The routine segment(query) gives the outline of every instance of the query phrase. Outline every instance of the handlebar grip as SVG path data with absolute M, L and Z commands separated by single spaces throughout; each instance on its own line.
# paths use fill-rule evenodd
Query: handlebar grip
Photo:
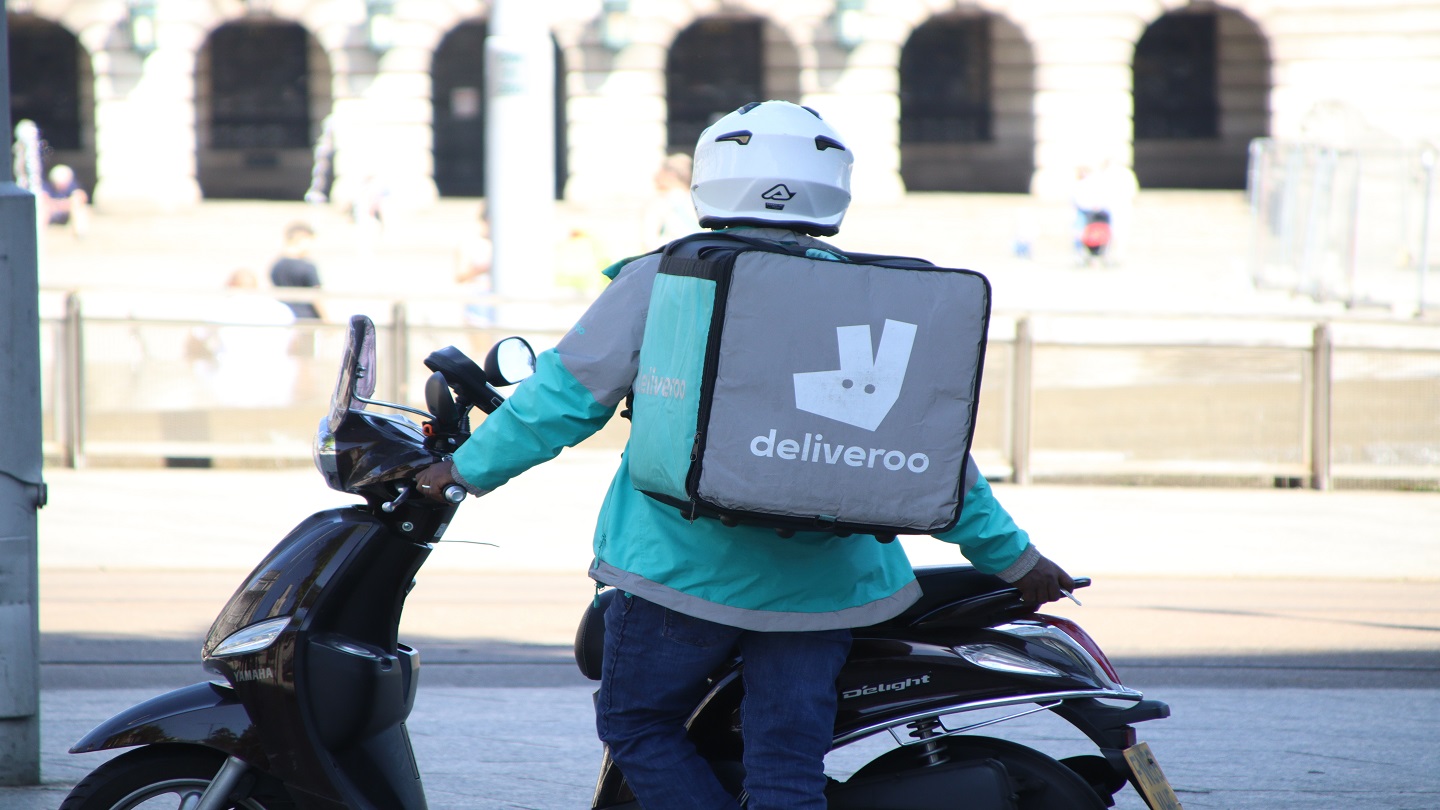
M 453 484 L 446 487 L 442 495 L 446 501 L 453 504 L 460 504 L 465 498 L 467 493 L 465 489 L 458 485 Z

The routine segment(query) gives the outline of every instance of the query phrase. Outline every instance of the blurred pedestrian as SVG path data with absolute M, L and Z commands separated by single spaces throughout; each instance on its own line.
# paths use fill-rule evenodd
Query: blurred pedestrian
M 322 130 L 313 151 L 312 176 L 311 184 L 304 196 L 305 202 L 318 205 L 328 202 L 333 180 L 333 161 L 335 154 L 334 115 L 325 117 L 322 123 Z
M 574 227 L 568 230 L 566 237 L 557 244 L 556 261 L 556 284 L 559 289 L 572 291 L 577 297 L 587 299 L 593 298 L 609 279 L 604 276 L 602 271 L 612 263 L 603 244 L 584 228 Z
M 494 307 L 490 299 L 494 292 L 492 270 L 494 250 L 491 237 L 487 210 L 483 202 L 477 212 L 477 216 L 470 232 L 462 238 L 456 249 L 454 281 L 466 288 L 467 297 L 474 299 L 467 302 L 464 311 L 465 324 L 474 327 L 486 327 L 492 325 L 495 319 Z
M 1132 169 L 1122 161 L 1107 157 L 1100 165 L 1098 174 L 1109 216 L 1110 242 L 1106 250 L 1106 263 L 1115 264 L 1122 260 L 1130 242 L 1133 210 L 1139 187 L 1137 178 Z
M 647 205 L 642 215 L 641 245 L 647 250 L 700 230 L 691 195 L 692 158 L 682 152 L 667 156 L 653 177 L 655 195 Z
M 1035 258 L 1035 246 L 1040 236 L 1040 226 L 1033 211 L 1027 209 L 1018 212 L 1014 222 L 1012 241 L 1012 254 L 1016 259 L 1031 260 Z
M 68 226 L 75 238 L 83 238 L 88 231 L 89 207 L 88 193 L 80 186 L 73 170 L 68 165 L 58 164 L 50 169 L 42 188 L 41 195 L 47 224 L 53 226 Z
M 311 257 L 315 235 L 313 228 L 308 223 L 296 221 L 287 226 L 284 233 L 284 243 L 280 255 L 272 265 L 270 271 L 271 284 L 278 288 L 306 288 L 317 289 L 321 287 L 317 265 Z M 308 300 L 298 301 L 286 301 L 296 318 L 317 320 L 322 317 L 319 302 Z
M 377 175 L 371 174 L 366 176 L 354 191 L 350 204 L 350 214 L 362 237 L 372 247 L 382 234 L 385 222 L 385 210 L 389 194 L 388 188 Z
M 1110 204 L 1108 199 L 1109 191 L 1101 175 L 1088 165 L 1077 167 L 1076 183 L 1072 196 L 1074 215 L 1072 228 L 1076 265 L 1083 267 L 1094 261 L 1105 262 L 1105 248 L 1109 241 Z
M 12 162 L 14 180 L 20 188 L 27 190 L 39 197 L 41 193 L 42 176 L 41 141 L 39 128 L 32 120 L 22 119 L 14 126 L 14 140 L 12 144 Z
M 241 267 L 227 277 L 225 294 L 205 313 L 205 319 L 216 325 L 195 328 L 188 353 L 198 377 L 206 381 L 216 405 L 233 408 L 284 407 L 293 401 L 297 372 L 295 360 L 290 355 L 295 316 L 288 306 L 261 293 L 259 280 L 252 270 Z

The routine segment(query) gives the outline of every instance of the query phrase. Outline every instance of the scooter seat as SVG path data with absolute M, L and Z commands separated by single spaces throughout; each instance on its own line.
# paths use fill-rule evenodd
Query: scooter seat
M 920 566 L 914 571 L 922 592 L 919 599 L 899 615 L 866 628 L 857 628 L 856 633 L 862 635 L 871 630 L 892 630 L 905 628 L 945 607 L 976 597 L 1005 594 L 1018 600 L 1018 595 L 1013 586 L 993 575 L 983 573 L 968 565 Z
M 1014 594 L 1014 588 L 997 577 L 983 573 L 968 565 L 920 566 L 914 573 L 923 593 L 917 602 L 896 617 L 856 631 L 857 635 L 903 629 L 941 609 L 962 601 L 992 594 Z M 601 680 L 604 646 L 604 612 L 618 591 L 612 588 L 602 591 L 586 608 L 578 626 L 574 644 L 575 659 L 580 672 L 591 680 Z

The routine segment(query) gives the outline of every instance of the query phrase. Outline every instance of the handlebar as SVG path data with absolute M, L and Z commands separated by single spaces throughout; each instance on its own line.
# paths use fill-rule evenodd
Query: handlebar
M 422 485 L 413 489 L 409 484 L 397 487 L 397 496 L 391 500 L 381 504 L 381 510 L 387 513 L 392 513 L 405 502 L 419 489 L 428 489 L 428 485 Z M 456 484 L 452 484 L 445 487 L 442 493 L 443 500 L 451 504 L 460 504 L 466 497 L 467 493 L 464 488 Z

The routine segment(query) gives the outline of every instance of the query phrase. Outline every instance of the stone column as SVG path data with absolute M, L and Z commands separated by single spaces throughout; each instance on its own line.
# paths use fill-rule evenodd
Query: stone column
M 158 49 L 143 58 L 117 39 L 85 43 L 93 55 L 95 80 L 96 184 L 94 196 L 97 209 L 104 211 L 173 210 L 196 205 L 202 196 L 196 179 L 195 58 L 204 34 L 182 19 L 157 25 Z
M 1027 20 L 1016 20 L 1025 28 L 1033 43 L 1036 60 L 1035 108 L 1036 166 L 1031 192 L 1044 199 L 1066 199 L 1074 185 L 1077 166 L 1094 165 L 1107 158 L 1129 165 L 1132 156 L 1133 128 L 1132 69 L 1134 46 L 1144 26 L 1138 17 L 1121 13 L 1103 14 L 1078 9 L 1069 13 L 1059 10 Z
M 567 61 L 569 175 L 565 195 L 570 202 L 588 205 L 621 199 L 641 200 L 653 193 L 652 177 L 665 156 L 667 141 L 665 90 L 666 43 L 675 35 L 661 22 L 635 17 L 630 27 L 631 41 L 618 51 L 612 51 L 596 40 L 587 40 L 577 49 L 581 58 Z
M 434 179 L 430 65 L 434 43 L 429 42 L 422 27 L 398 27 L 396 44 L 379 56 L 361 44 L 330 51 L 333 79 L 332 121 L 335 137 L 333 200 L 351 200 L 372 177 L 388 191 L 387 204 L 398 210 L 418 210 L 433 204 L 439 198 Z
M 830 40 L 815 43 L 819 66 L 807 69 L 802 77 L 802 86 L 805 90 L 801 103 L 814 108 L 843 136 L 856 158 L 852 178 L 852 198 L 865 204 L 895 202 L 904 197 L 905 189 L 900 173 L 900 114 L 898 79 L 899 43 L 885 39 L 867 39 L 849 52 Z

